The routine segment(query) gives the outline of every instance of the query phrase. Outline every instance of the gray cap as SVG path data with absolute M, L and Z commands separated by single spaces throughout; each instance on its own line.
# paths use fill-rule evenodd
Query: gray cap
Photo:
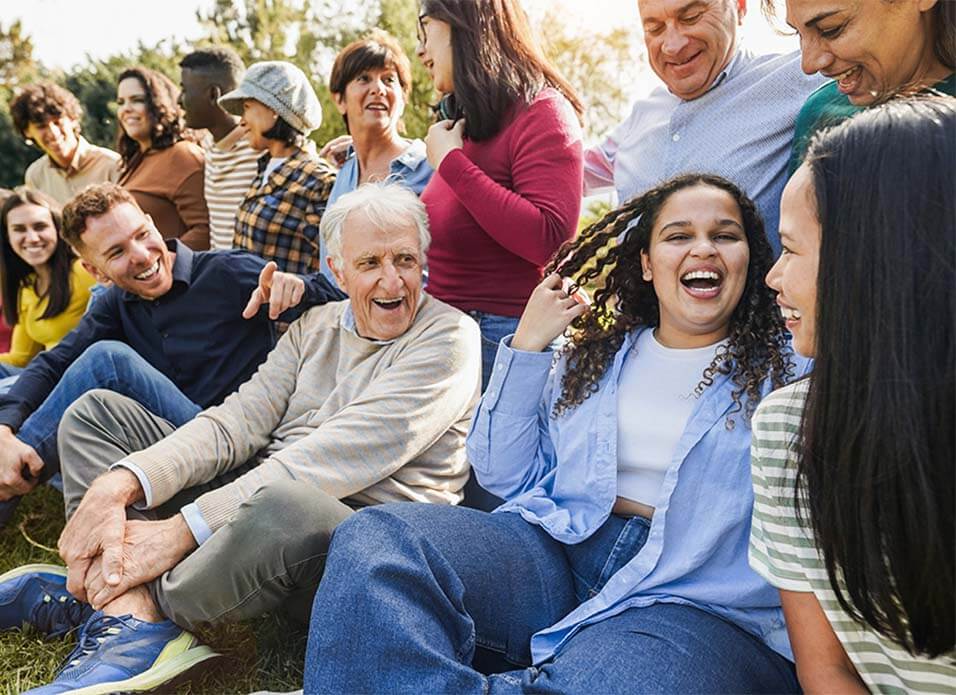
M 246 99 L 254 99 L 269 107 L 292 127 L 306 135 L 320 126 L 322 121 L 322 108 L 314 90 L 302 70 L 291 63 L 283 61 L 266 61 L 253 64 L 247 70 L 241 82 L 237 88 L 221 96 L 218 102 L 225 110 L 235 115 L 242 115 L 242 102 Z

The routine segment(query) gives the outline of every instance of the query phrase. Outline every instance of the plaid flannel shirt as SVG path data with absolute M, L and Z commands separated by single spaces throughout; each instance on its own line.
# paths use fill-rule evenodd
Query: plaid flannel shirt
M 326 162 L 299 148 L 269 176 L 265 184 L 261 185 L 261 177 L 269 157 L 265 154 L 259 161 L 259 172 L 238 209 L 233 246 L 253 253 L 267 260 L 274 260 L 281 271 L 302 274 L 317 272 L 320 266 L 319 224 L 335 180 L 335 170 Z

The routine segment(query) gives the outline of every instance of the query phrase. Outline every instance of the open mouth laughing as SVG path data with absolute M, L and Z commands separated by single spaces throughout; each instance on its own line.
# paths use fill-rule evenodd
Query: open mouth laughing
M 399 297 L 395 298 L 373 298 L 372 301 L 375 305 L 384 310 L 389 311 L 394 311 L 399 309 L 404 303 L 404 297 Z
M 153 265 L 138 274 L 134 275 L 134 278 L 139 281 L 149 281 L 155 278 L 155 276 L 159 273 L 160 267 L 160 259 L 157 259 Z
M 723 277 L 721 273 L 713 269 L 696 269 L 684 273 L 679 279 L 686 292 L 697 299 L 711 299 L 719 295 L 723 284 Z

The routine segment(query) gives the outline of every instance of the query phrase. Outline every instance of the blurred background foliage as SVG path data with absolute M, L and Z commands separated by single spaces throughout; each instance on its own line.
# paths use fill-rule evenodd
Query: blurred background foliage
M 163 72 L 179 83 L 178 61 L 192 49 L 211 44 L 229 44 L 248 64 L 260 60 L 289 60 L 300 66 L 310 77 L 324 107 L 323 125 L 311 136 L 319 145 L 344 132 L 344 125 L 332 103 L 326 83 L 335 55 L 342 47 L 372 27 L 381 27 L 396 36 L 410 57 L 413 68 L 413 90 L 404 117 L 407 136 L 423 137 L 432 119 L 431 105 L 437 100 L 426 72 L 415 56 L 418 0 L 211 0 L 196 13 L 204 34 L 199 40 L 183 44 L 169 39 L 153 45 L 140 44 L 130 51 L 96 60 L 89 58 L 69 71 L 47 69 L 34 57 L 32 40 L 25 34 L 19 21 L 0 23 L 0 187 L 20 185 L 26 166 L 42 152 L 24 143 L 12 126 L 7 105 L 18 87 L 39 79 L 50 79 L 70 89 L 84 106 L 83 134 L 92 142 L 109 147 L 114 145 L 116 131 L 114 99 L 117 75 L 127 66 L 139 63 Z M 530 18 L 549 56 L 579 92 L 587 108 L 587 134 L 592 139 L 606 132 L 625 116 L 628 104 L 627 79 L 646 67 L 636 33 L 620 27 L 599 35 L 583 27 L 567 27 L 560 14 L 560 5 L 552 5 Z

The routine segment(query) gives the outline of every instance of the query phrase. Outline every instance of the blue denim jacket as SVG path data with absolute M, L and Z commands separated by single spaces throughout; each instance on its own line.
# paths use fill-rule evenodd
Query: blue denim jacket
M 750 469 L 750 426 L 742 412 L 731 413 L 733 385 L 729 377 L 720 374 L 701 395 L 679 441 L 659 497 L 646 544 L 634 558 L 610 579 L 599 595 L 581 605 L 556 624 L 533 635 L 531 647 L 535 664 L 549 659 L 576 630 L 631 608 L 661 602 L 688 604 L 719 615 L 759 638 L 776 651 L 792 660 L 778 592 L 748 566 L 748 546 L 753 497 Z M 571 545 L 587 538 L 608 518 L 616 498 L 617 468 L 617 387 L 623 364 L 642 329 L 629 334 L 595 393 L 579 405 L 556 418 L 550 417 L 566 364 L 562 358 L 551 370 L 553 352 L 530 353 L 510 349 L 510 337 L 502 339 L 490 384 L 481 401 L 467 440 L 468 457 L 483 487 L 507 500 L 496 512 L 512 512 L 545 529 L 555 539 Z M 808 363 L 797 359 L 799 374 Z M 728 429 L 728 414 L 735 425 Z

